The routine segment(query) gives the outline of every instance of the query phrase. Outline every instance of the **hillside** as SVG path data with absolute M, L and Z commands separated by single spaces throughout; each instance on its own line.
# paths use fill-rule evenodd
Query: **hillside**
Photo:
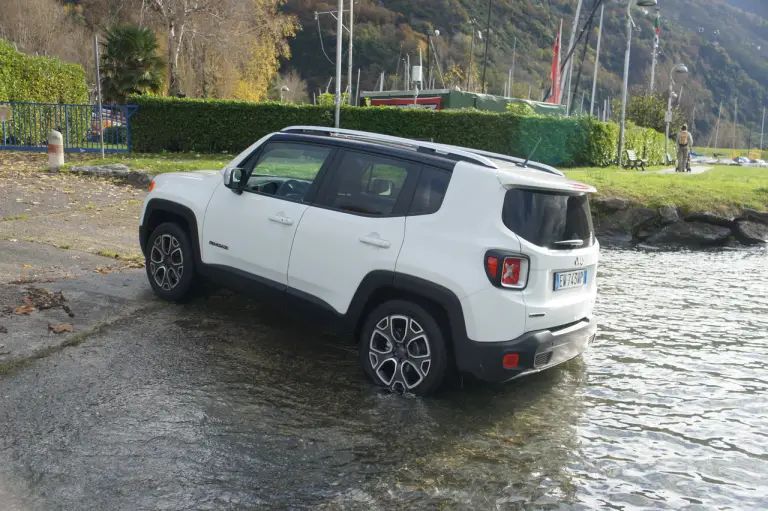
M 729 118 L 735 96 L 739 97 L 739 122 L 758 130 L 763 105 L 768 104 L 768 20 L 735 7 L 729 3 L 757 12 L 765 11 L 764 1 L 751 0 L 678 0 L 661 2 L 662 12 L 661 54 L 657 71 L 657 90 L 667 90 L 669 69 L 677 62 L 687 63 L 693 72 L 685 79 L 682 105 L 691 115 L 696 107 L 696 127 L 703 137 L 708 137 L 716 120 L 719 102 L 724 101 L 724 120 Z M 362 68 L 362 89 L 371 89 L 383 71 L 388 75 L 388 88 L 402 81 L 403 59 L 408 54 L 413 64 L 421 47 L 426 58 L 426 29 L 440 30 L 441 36 L 433 39 L 448 85 L 466 86 L 473 18 L 475 30 L 484 30 L 488 3 L 484 0 L 359 0 L 356 4 L 355 68 Z M 549 85 L 548 78 L 555 32 L 562 18 L 564 22 L 564 38 L 567 43 L 577 0 L 493 0 L 488 72 L 488 92 L 501 93 L 512 61 L 512 47 L 517 37 L 517 54 L 514 93 L 519 96 L 527 96 L 529 85 L 536 100 Z M 331 60 L 335 58 L 335 22 L 328 14 L 315 19 L 314 12 L 334 10 L 337 2 L 326 0 L 288 0 L 283 10 L 299 16 L 303 29 L 291 43 L 293 56 L 283 67 L 299 72 L 309 83 L 310 92 L 325 89 L 334 73 L 334 65 L 322 53 L 321 42 Z M 619 95 L 625 45 L 625 4 L 607 0 L 598 96 L 599 101 Z M 634 7 L 633 14 L 637 27 L 633 37 L 630 83 L 636 94 L 648 89 L 650 78 L 654 12 Z M 591 35 L 577 100 L 581 101 L 581 90 L 590 89 L 597 31 L 596 22 Z M 479 84 L 482 65 L 483 43 L 476 38 L 474 48 L 474 83 Z M 581 18 L 591 10 L 593 0 L 585 0 Z M 434 79 L 441 85 L 432 61 Z M 578 70 L 581 54 L 580 49 L 576 53 Z
M 750 13 L 756 14 L 768 20 L 768 3 L 763 0 L 725 0 L 731 5 Z

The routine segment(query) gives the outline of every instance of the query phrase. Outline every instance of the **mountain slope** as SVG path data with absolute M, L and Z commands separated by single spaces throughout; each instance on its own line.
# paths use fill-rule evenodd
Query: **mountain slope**
M 768 104 L 768 21 L 719 0 L 667 0 L 662 2 L 662 41 L 656 83 L 657 90 L 667 90 L 669 70 L 677 61 L 688 64 L 692 72 L 685 80 L 682 104 L 692 114 L 696 107 L 696 127 L 707 137 L 713 126 L 721 100 L 732 107 L 734 97 L 739 96 L 740 123 L 759 124 L 763 104 Z M 356 4 L 354 68 L 361 68 L 361 89 L 372 89 L 383 71 L 387 74 L 387 87 L 402 86 L 404 58 L 410 56 L 412 66 L 417 61 L 420 48 L 426 60 L 426 30 L 432 28 L 441 31 L 440 37 L 433 39 L 447 84 L 466 86 L 472 30 L 485 30 L 488 3 L 484 0 L 359 0 Z M 564 21 L 564 38 L 567 44 L 577 0 L 493 0 L 491 4 L 491 33 L 487 74 L 488 92 L 499 94 L 503 90 L 512 61 L 512 47 L 517 38 L 517 51 L 514 94 L 525 97 L 530 86 L 533 99 L 538 99 L 548 87 L 554 37 L 560 21 Z M 310 83 L 310 92 L 325 89 L 334 73 L 335 21 L 327 14 L 315 19 L 314 12 L 335 10 L 336 2 L 332 0 L 289 0 L 283 9 L 299 16 L 303 29 L 291 44 L 294 57 L 284 66 L 298 71 Z M 606 0 L 600 76 L 598 87 L 598 102 L 619 95 L 625 48 L 625 3 Z M 637 27 L 633 35 L 630 81 L 634 94 L 649 89 L 654 11 L 633 8 L 633 16 Z M 584 89 L 590 96 L 597 27 L 595 20 L 576 98 L 579 106 Z M 479 84 L 482 73 L 484 42 L 475 37 L 473 50 L 473 84 Z M 761 12 L 763 1 L 727 0 Z M 581 24 L 593 6 L 593 0 L 584 0 Z M 438 86 L 442 86 L 432 59 L 432 72 Z M 581 50 L 576 51 L 576 71 L 580 66 Z M 321 52 L 321 36 L 328 58 Z
M 731 5 L 744 11 L 758 15 L 765 19 L 768 19 L 768 3 L 763 0 L 725 0 Z

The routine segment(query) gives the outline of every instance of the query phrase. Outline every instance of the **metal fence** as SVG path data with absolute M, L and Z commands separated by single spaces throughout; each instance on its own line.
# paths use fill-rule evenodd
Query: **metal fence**
M 59 131 L 62 135 L 65 152 L 101 152 L 101 134 L 99 128 L 99 111 L 97 105 L 79 104 L 52 104 L 21 102 L 0 102 L 0 150 L 46 151 L 48 133 L 52 130 Z M 134 105 L 102 105 L 104 150 L 111 153 L 127 152 L 131 151 L 131 134 L 130 117 L 139 108 Z

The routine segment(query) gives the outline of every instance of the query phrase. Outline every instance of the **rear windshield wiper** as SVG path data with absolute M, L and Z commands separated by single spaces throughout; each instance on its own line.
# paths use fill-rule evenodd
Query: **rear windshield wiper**
M 584 245 L 584 241 L 580 239 L 573 239 L 575 240 L 571 240 L 559 241 L 554 243 L 555 245 L 572 246 L 582 246 Z

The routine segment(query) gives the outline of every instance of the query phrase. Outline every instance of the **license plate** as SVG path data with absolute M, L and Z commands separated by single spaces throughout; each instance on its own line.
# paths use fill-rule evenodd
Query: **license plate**
M 576 271 L 560 273 L 555 273 L 554 278 L 554 289 L 557 291 L 572 288 L 581 287 L 587 283 L 587 270 L 580 270 Z

